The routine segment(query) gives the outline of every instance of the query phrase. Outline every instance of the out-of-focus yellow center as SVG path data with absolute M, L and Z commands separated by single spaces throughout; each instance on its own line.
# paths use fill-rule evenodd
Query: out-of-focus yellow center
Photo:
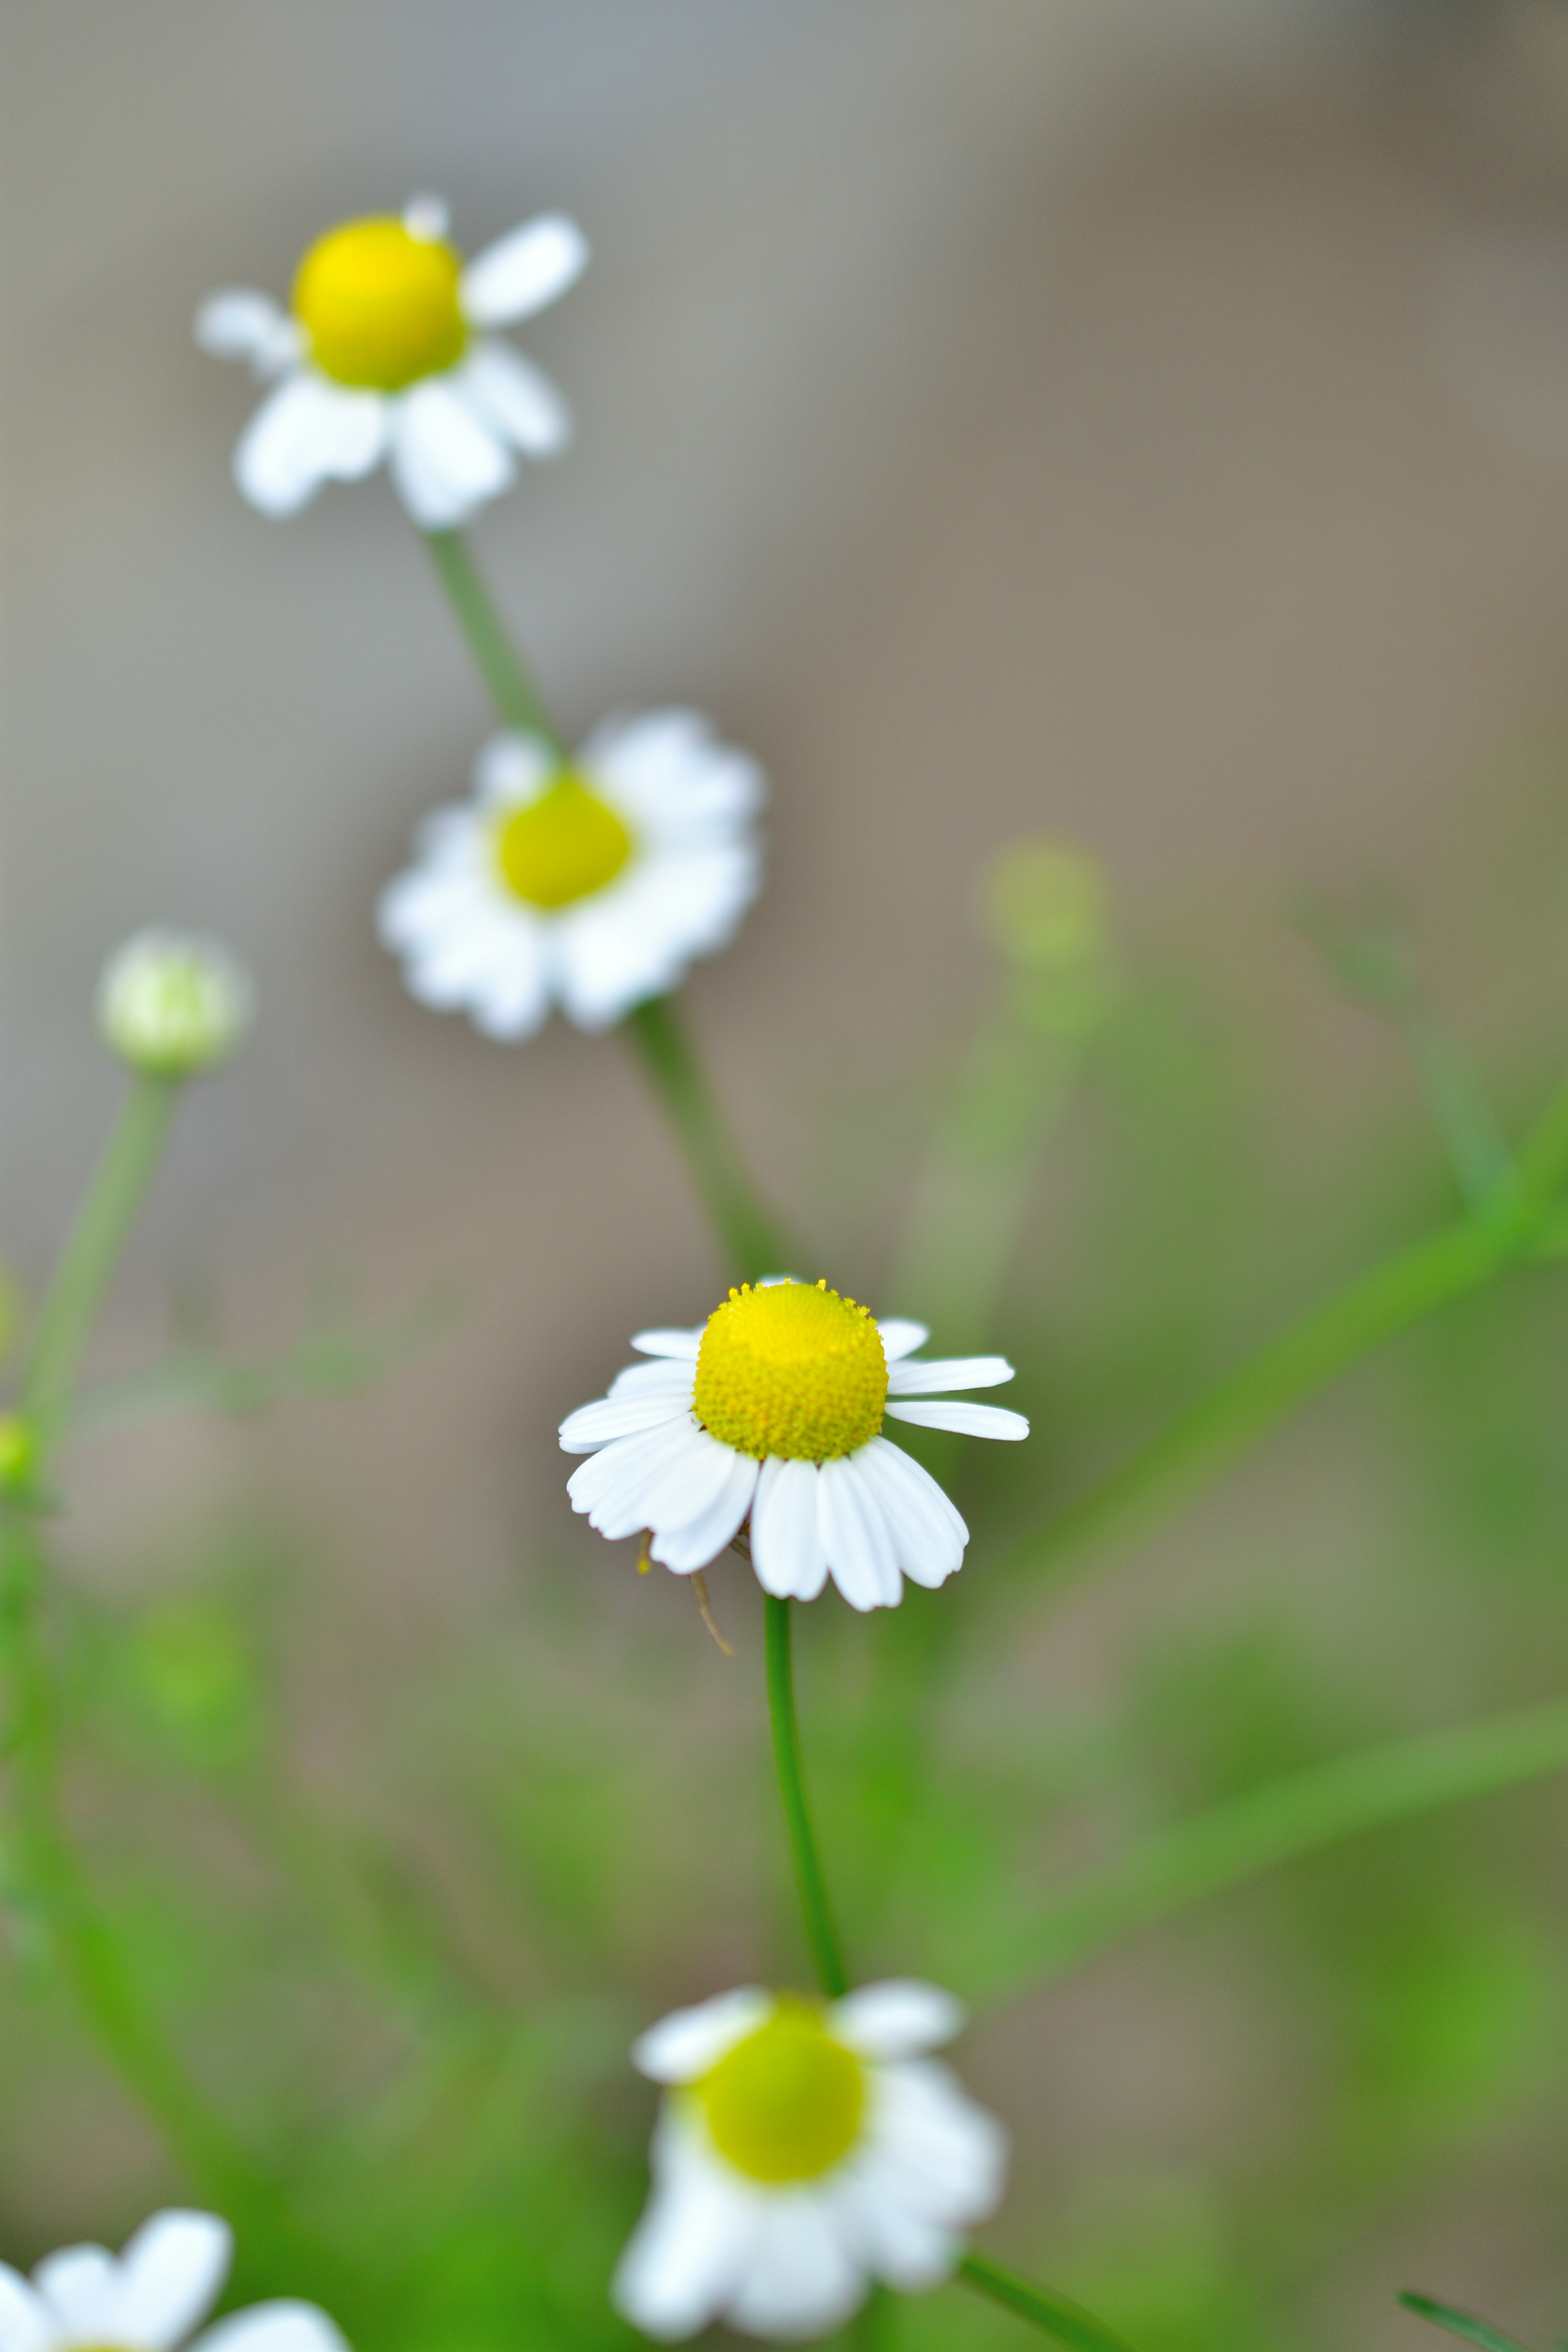
M 741 2042 L 693 2088 L 704 2109 L 710 2134 L 721 2154 L 752 2179 L 777 2184 L 813 2179 L 829 2170 L 852 2148 L 859 2133 L 866 2099 L 865 2072 L 857 2056 L 827 2032 L 820 2012 L 801 2001 L 785 2000 L 764 2024 Z
M 887 1365 L 879 1332 L 868 1309 L 819 1284 L 783 1283 L 734 1290 L 709 1318 L 699 1349 L 693 1396 L 695 1415 L 713 1436 L 749 1456 L 821 1461 L 853 1453 L 881 1428 L 888 1385 Z
M 420 378 L 449 368 L 462 356 L 468 335 L 458 296 L 462 260 L 445 239 L 417 237 L 397 218 L 374 217 L 345 224 L 321 236 L 306 253 L 297 271 L 292 296 L 295 315 L 310 334 L 313 361 L 326 374 L 345 384 L 395 393 Z
M 528 904 L 552 911 L 602 889 L 623 869 L 633 853 L 633 835 L 619 815 L 572 771 L 566 768 L 540 797 L 501 816 L 496 827 L 495 853 L 506 887 Z

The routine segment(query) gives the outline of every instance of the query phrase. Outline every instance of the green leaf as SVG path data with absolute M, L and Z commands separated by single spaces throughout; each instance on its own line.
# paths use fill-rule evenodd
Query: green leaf
M 982 2256 L 970 2254 L 959 2263 L 957 2275 L 970 2285 L 1078 2352 L 1130 2352 L 1123 2340 L 1083 2307 L 1047 2288 L 1019 2279 Z M 1518 2352 L 1518 2347 L 1508 2347 L 1506 2352 Z
M 1403 2291 L 1395 2298 L 1402 2306 L 1450 2334 L 1483 2348 L 1481 2352 L 1525 2352 L 1517 2340 L 1478 2318 L 1416 2294 Z

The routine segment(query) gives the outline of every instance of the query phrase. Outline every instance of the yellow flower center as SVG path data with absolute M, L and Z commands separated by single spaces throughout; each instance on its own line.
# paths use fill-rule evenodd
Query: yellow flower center
M 449 369 L 463 354 L 468 334 L 458 299 L 461 257 L 444 239 L 417 237 L 395 218 L 373 217 L 346 224 L 324 235 L 306 252 L 296 275 L 292 297 L 295 315 L 310 334 L 314 362 L 326 374 L 347 385 L 396 393 L 419 378 Z
M 750 1456 L 821 1461 L 853 1453 L 880 1430 L 888 1386 L 887 1364 L 879 1333 L 868 1309 L 826 1287 L 793 1282 L 734 1290 L 709 1318 L 699 1349 L 692 1409 L 710 1434 Z
M 512 894 L 532 906 L 552 911 L 602 889 L 623 869 L 633 853 L 633 835 L 618 814 L 570 769 L 562 769 L 555 782 L 538 798 L 502 815 L 496 826 L 495 853 L 502 878 Z
M 756 2181 L 779 2184 L 812 2179 L 828 2171 L 852 2148 L 859 2133 L 866 2096 L 865 2072 L 856 2055 L 828 2034 L 819 2011 L 800 2001 L 784 2000 L 765 2023 L 734 2046 L 693 2088 L 704 2109 L 710 2137 L 722 2157 Z

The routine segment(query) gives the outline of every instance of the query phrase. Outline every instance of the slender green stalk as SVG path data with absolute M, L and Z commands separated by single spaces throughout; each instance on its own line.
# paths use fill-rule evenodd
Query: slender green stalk
M 531 674 L 508 629 L 463 532 L 455 529 L 422 532 L 486 686 L 505 725 L 540 736 L 563 759 L 566 752 Z
M 1129 2352 L 1124 2341 L 1082 2307 L 1066 2297 L 1021 2279 L 982 2256 L 971 2253 L 959 2262 L 956 2274 L 964 2283 L 1078 2352 Z
M 729 1126 L 670 997 L 658 997 L 633 1009 L 622 1025 L 677 1138 L 692 1181 L 733 1272 L 744 1280 L 786 1270 L 790 1256 L 772 1216 L 757 1194 Z
M 119 1117 L 79 1209 L 39 1315 L 21 1389 L 20 1410 L 30 1423 L 39 1468 L 68 1413 L 80 1362 L 111 1276 L 163 1151 L 180 1090 L 179 1082 L 138 1072 L 132 1077 Z
M 1475 1724 L 1388 1742 L 1283 1777 L 1158 1832 L 1060 1898 L 987 1959 L 986 1980 L 1004 1997 L 1057 1979 L 1144 1929 L 1287 1862 L 1318 1852 L 1346 1838 L 1568 1769 L 1568 1701 L 1559 1701 Z
M 1415 2293 L 1402 2292 L 1394 2299 L 1406 2309 L 1459 2338 L 1482 2348 L 1482 2352 L 1523 2352 L 1523 2347 L 1514 2338 L 1474 2316 Z
M 779 1788 L 808 1942 L 822 1990 L 833 2000 L 847 1992 L 849 1983 L 835 1927 L 805 1790 L 794 1694 L 791 1603 L 765 1594 L 767 1692 Z

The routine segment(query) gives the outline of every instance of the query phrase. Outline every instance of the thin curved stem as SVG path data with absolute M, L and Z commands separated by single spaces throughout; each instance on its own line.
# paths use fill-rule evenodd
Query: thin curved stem
M 566 752 L 539 690 L 504 621 L 463 532 L 455 529 L 422 531 L 461 629 L 500 718 L 507 726 L 542 737 L 562 759 Z
M 672 999 L 659 996 L 633 1008 L 621 1025 L 674 1132 L 689 1174 L 732 1272 L 743 1280 L 784 1272 L 791 1257 L 772 1214 L 758 1195 L 726 1118 L 703 1069 Z
M 794 1693 L 791 1605 L 788 1600 L 764 1595 L 766 1631 L 766 1683 L 778 1782 L 808 1943 L 822 1990 L 832 1999 L 839 1999 L 850 1989 L 828 1896 L 805 1789 Z
M 972 2253 L 963 2258 L 957 2267 L 956 2277 L 1077 2352 L 1129 2352 L 1124 2341 L 1081 2306 L 1051 2290 L 1021 2279 L 984 2257 Z

